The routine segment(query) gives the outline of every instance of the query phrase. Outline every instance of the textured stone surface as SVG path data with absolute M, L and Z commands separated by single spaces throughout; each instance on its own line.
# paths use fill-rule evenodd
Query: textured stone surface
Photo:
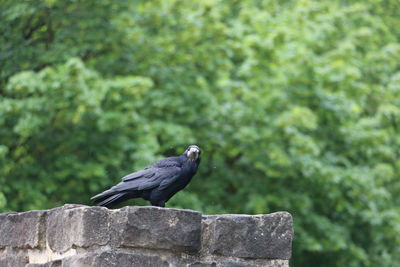
M 157 249 L 168 249 L 177 252 L 183 252 L 192 253 L 198 251 L 201 246 L 200 240 L 201 234 L 201 223 L 202 217 L 201 213 L 189 210 L 167 209 L 155 207 L 127 207 L 122 209 L 118 212 L 113 214 L 114 219 L 112 224 L 114 229 L 115 234 L 118 238 L 119 247 L 137 247 Z
M 55 261 L 46 262 L 48 263 L 38 264 L 32 264 L 34 263 L 26 265 L 26 267 L 61 267 L 62 265 L 62 260 L 53 260 Z
M 28 262 L 28 257 L 24 255 L 11 255 L 4 258 L 0 258 L 0 267 L 25 267 Z
M 269 260 L 265 261 L 247 262 L 243 262 L 225 261 L 217 264 L 217 267 L 288 267 L 288 261 L 286 260 Z
M 64 260 L 62 266 L 65 267 L 105 267 L 115 266 L 150 267 L 168 267 L 169 263 L 156 256 L 150 256 L 138 254 L 132 254 L 120 252 L 110 251 L 108 252 L 96 253 L 92 253 L 86 254 L 82 256 L 75 256 L 68 258 Z
M 105 245 L 109 239 L 109 212 L 106 208 L 78 206 L 65 206 L 63 207 L 54 209 L 49 212 L 47 227 L 47 243 L 52 250 L 58 252 L 64 252 L 75 246 L 80 247 L 88 247 L 96 245 Z
M 201 261 L 194 262 L 186 265 L 184 266 L 191 267 L 288 267 L 288 261 L 286 260 L 266 260 L 258 261 L 232 260 L 225 261 L 221 260 L 222 261 L 200 262 Z
M 203 216 L 197 211 L 151 207 L 127 207 L 115 210 L 99 207 L 91 207 L 80 205 L 66 205 L 50 210 L 0 214 L 0 266 L 15 267 L 23 266 L 28 267 L 131 266 L 222 267 L 287 267 L 291 255 L 292 223 L 291 215 L 285 212 L 262 215 L 217 215 Z
M 290 259 L 291 255 L 292 227 L 292 218 L 290 214 L 286 212 L 271 213 L 273 214 L 252 216 L 246 215 L 217 215 L 205 216 L 204 227 L 204 236 L 203 241 L 206 248 L 208 248 L 210 253 L 226 256 L 231 256 L 243 258 L 260 259 Z
M 187 267 L 217 267 L 217 263 L 215 262 L 193 262 L 195 263 L 187 264 Z
M 271 260 L 253 261 L 248 260 L 250 261 L 240 260 L 242 261 L 235 260 L 237 261 L 231 260 L 225 261 L 221 260 L 223 261 L 219 261 L 203 262 L 197 261 L 186 265 L 184 266 L 191 267 L 288 267 L 288 261 L 286 260 Z
M 10 213 L 0 214 L 0 248 L 8 247 L 21 248 L 35 248 L 40 246 L 43 242 L 42 243 L 44 227 L 43 222 L 45 219 L 45 211 L 27 211 L 29 212 L 15 213 Z

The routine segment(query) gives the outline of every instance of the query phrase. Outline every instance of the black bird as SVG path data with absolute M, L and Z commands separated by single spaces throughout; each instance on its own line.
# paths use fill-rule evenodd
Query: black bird
M 181 156 L 165 158 L 154 164 L 149 166 L 144 169 L 130 174 L 123 177 L 121 182 L 107 190 L 91 198 L 97 205 L 110 208 L 122 202 L 132 198 L 142 198 L 150 201 L 152 205 L 157 206 L 164 207 L 166 202 L 176 193 L 185 187 L 196 173 L 201 160 L 201 151 L 199 147 L 191 144 Z

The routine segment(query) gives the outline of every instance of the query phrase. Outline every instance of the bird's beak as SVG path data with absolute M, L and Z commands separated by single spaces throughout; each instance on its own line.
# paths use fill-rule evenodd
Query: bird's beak
M 199 155 L 199 150 L 197 148 L 193 147 L 192 147 L 188 150 L 187 154 L 187 158 L 188 157 L 190 161 L 194 161 L 198 159 Z

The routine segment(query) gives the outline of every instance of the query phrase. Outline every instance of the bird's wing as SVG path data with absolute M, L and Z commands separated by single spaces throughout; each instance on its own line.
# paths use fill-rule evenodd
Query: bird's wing
M 175 166 L 170 166 L 166 168 L 154 168 L 155 170 L 155 175 L 149 180 L 152 180 L 141 184 L 138 189 L 141 190 L 150 189 L 155 187 L 160 186 L 167 180 L 175 180 L 180 177 L 181 173 L 181 167 Z
M 146 169 L 130 174 L 122 178 L 121 182 L 107 190 L 99 194 L 98 194 L 91 198 L 93 200 L 99 199 L 122 192 L 127 191 L 133 191 L 138 190 L 149 189 L 155 187 L 159 185 L 160 181 L 158 181 L 158 174 L 156 177 L 157 171 L 152 168 L 146 168 Z
M 142 178 L 150 178 L 154 176 L 155 174 L 155 169 L 172 169 L 175 167 L 181 167 L 181 165 L 177 157 L 171 157 L 160 160 L 159 162 L 158 162 L 144 169 L 127 175 L 122 178 L 122 181 L 126 182 L 132 180 Z
M 150 168 L 146 168 L 144 169 L 127 175 L 122 178 L 122 181 L 126 182 L 128 181 L 137 179 L 142 178 L 151 178 L 154 174 L 154 173 Z
M 121 182 L 110 189 L 111 191 L 116 192 L 138 190 L 144 190 L 151 189 L 163 184 L 163 188 L 168 185 L 172 182 L 176 180 L 181 174 L 181 165 L 175 161 L 168 160 L 161 163 L 161 161 L 145 169 L 128 175 L 123 178 Z
M 159 190 L 163 190 L 167 188 L 172 184 L 176 182 L 179 178 L 181 176 L 177 175 L 174 175 L 176 176 L 169 176 L 169 177 L 162 180 L 158 188 Z

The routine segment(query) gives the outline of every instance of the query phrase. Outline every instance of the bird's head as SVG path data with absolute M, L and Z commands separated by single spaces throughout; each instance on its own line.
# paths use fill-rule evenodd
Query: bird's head
M 185 153 L 187 157 L 190 161 L 197 161 L 200 157 L 201 151 L 199 147 L 195 145 L 191 145 L 186 149 Z

